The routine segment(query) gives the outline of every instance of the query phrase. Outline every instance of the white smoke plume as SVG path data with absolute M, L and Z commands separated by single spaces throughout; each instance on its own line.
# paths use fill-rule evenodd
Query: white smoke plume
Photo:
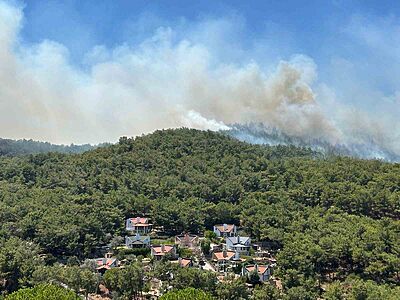
M 0 1 L 0 136 L 10 138 L 30 138 L 58 143 L 94 143 L 117 140 L 122 135 L 134 136 L 161 128 L 188 127 L 214 130 L 227 129 L 231 123 L 259 122 L 279 129 L 286 134 L 306 138 L 324 139 L 332 143 L 352 142 L 352 135 L 364 142 L 374 136 L 380 136 L 375 142 L 383 144 L 393 152 L 400 153 L 399 139 L 393 140 L 384 126 L 372 122 L 366 117 L 348 117 L 347 107 L 340 107 L 345 113 L 329 116 L 319 102 L 320 96 L 313 91 L 317 77 L 316 66 L 312 59 L 298 54 L 286 61 L 278 62 L 274 71 L 266 72 L 256 61 L 243 64 L 214 63 L 213 51 L 203 44 L 183 39 L 177 42 L 173 39 L 174 31 L 169 28 L 160 28 L 153 36 L 134 47 L 122 45 L 110 50 L 100 45 L 87 55 L 87 68 L 78 67 L 70 62 L 68 51 L 63 45 L 47 40 L 35 45 L 27 45 L 21 42 L 19 35 L 24 14 L 21 9 Z M 358 134 L 365 129 L 364 135 Z

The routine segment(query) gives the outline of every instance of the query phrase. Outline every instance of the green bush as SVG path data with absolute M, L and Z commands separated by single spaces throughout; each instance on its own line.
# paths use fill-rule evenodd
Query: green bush
M 175 291 L 171 291 L 167 293 L 160 297 L 160 300 L 213 300 L 214 298 L 209 294 L 199 289 L 191 288 L 188 288 L 184 289 Z
M 122 257 L 130 255 L 141 256 L 147 257 L 150 253 L 151 252 L 150 248 L 133 248 L 131 249 L 122 249 L 118 251 L 118 257 Z
M 48 284 L 42 284 L 36 286 L 32 288 L 27 288 L 21 289 L 5 297 L 6 300 L 75 300 L 80 299 L 74 292 L 61 287 L 56 285 Z

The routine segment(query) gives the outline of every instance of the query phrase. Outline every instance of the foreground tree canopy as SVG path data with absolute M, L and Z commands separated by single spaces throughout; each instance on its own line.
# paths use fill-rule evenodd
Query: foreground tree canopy
M 394 289 L 400 282 L 400 165 L 341 157 L 322 157 L 311 150 L 289 146 L 268 147 L 246 144 L 214 132 L 179 129 L 158 131 L 153 134 L 132 139 L 121 138 L 118 144 L 79 154 L 52 153 L 0 158 L 0 278 L 7 282 L 0 289 L 10 291 L 33 284 L 31 280 L 41 266 L 54 264 L 58 261 L 82 260 L 96 255 L 96 249 L 124 232 L 124 219 L 135 214 L 145 214 L 171 234 L 189 231 L 194 233 L 209 229 L 216 223 L 239 223 L 255 240 L 271 242 L 272 247 L 281 248 L 278 258 L 278 276 L 282 278 L 285 295 L 304 294 L 311 298 L 321 294 L 321 286 L 345 281 L 351 275 L 364 282 L 372 282 L 383 289 Z
M 199 289 L 190 288 L 186 288 L 186 289 L 174 291 L 169 292 L 160 297 L 160 300 L 213 300 L 214 298 L 209 294 Z
M 4 300 L 64 300 L 76 300 L 80 299 L 75 293 L 64 288 L 54 285 L 46 284 L 38 285 L 33 288 L 27 288 L 21 289 L 7 296 Z

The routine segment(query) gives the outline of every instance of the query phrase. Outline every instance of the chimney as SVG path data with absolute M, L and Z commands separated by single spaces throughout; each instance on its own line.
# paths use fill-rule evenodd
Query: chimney
M 225 222 L 223 225 L 224 233 L 227 229 L 227 224 Z
M 227 252 L 225 248 L 223 251 L 223 256 L 224 258 L 227 257 Z
M 137 217 L 136 219 L 136 223 L 140 223 L 140 217 Z
M 258 272 L 258 264 L 254 264 L 256 265 L 254 266 L 256 271 Z
M 165 246 L 163 243 L 161 246 L 161 252 L 164 253 L 165 251 Z
M 182 258 L 180 257 L 178 258 L 179 266 L 182 266 Z

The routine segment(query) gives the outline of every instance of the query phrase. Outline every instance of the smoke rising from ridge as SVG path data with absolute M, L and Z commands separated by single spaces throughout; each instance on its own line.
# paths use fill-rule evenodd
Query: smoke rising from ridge
M 399 121 L 393 119 L 388 124 L 380 120 L 372 120 L 368 114 L 353 108 L 333 103 L 336 111 L 328 114 L 321 100 L 329 94 L 318 86 L 317 67 L 311 58 L 303 55 L 295 55 L 289 59 L 277 62 L 274 70 L 266 72 L 256 61 L 241 64 L 215 63 L 214 50 L 201 43 L 196 43 L 185 38 L 175 41 L 173 29 L 161 27 L 153 36 L 134 47 L 123 45 L 110 49 L 100 46 L 96 47 L 87 56 L 87 68 L 77 67 L 69 61 L 68 49 L 58 43 L 47 40 L 35 45 L 25 45 L 19 38 L 23 16 L 22 9 L 0 2 L 0 136 L 11 138 L 30 138 L 58 143 L 94 143 L 117 140 L 119 136 L 126 135 L 130 136 L 150 132 L 156 129 L 186 126 L 200 129 L 227 130 L 230 124 L 256 122 L 277 128 L 288 135 L 303 138 L 323 139 L 331 143 L 368 143 L 372 141 L 395 153 L 400 153 Z

